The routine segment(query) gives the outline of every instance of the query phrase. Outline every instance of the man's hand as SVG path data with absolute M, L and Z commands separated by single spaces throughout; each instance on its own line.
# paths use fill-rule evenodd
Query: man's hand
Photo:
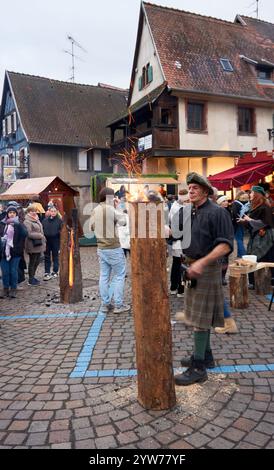
M 187 271 L 187 277 L 190 279 L 195 279 L 199 277 L 203 272 L 206 265 L 203 259 L 199 259 L 190 265 Z

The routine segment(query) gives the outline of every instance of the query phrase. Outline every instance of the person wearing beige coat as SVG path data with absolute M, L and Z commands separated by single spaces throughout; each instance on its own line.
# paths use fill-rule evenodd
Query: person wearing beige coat
M 28 233 L 25 244 L 25 249 L 29 256 L 29 263 L 28 270 L 29 280 L 28 284 L 32 286 L 37 286 L 41 282 L 34 277 L 40 260 L 41 255 L 46 249 L 46 240 L 44 234 L 42 225 L 38 217 L 35 207 L 32 205 L 27 208 L 27 212 L 24 223 Z

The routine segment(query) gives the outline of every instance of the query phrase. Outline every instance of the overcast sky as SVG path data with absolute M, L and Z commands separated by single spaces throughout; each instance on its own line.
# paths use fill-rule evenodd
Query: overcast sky
M 1 23 L 0 32 L 0 93 L 2 94 L 3 79 L 5 70 L 20 72 L 28 74 L 43 76 L 66 81 L 71 78 L 71 57 L 64 50 L 72 50 L 66 35 L 70 35 L 87 50 L 87 54 L 77 47 L 75 52 L 82 60 L 76 60 L 75 79 L 76 83 L 96 84 L 100 82 L 111 84 L 120 87 L 128 88 L 134 52 L 140 7 L 140 0 L 13 0 L 9 2 L 5 0 L 0 0 Z M 237 14 L 256 17 L 256 0 L 155 0 L 150 2 L 232 21 Z M 274 23 L 274 0 L 259 0 L 259 19 Z

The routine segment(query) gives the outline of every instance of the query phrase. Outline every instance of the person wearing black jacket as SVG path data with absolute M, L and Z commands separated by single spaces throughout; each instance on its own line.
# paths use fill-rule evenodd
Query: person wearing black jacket
M 62 220 L 58 215 L 57 210 L 54 206 L 49 209 L 49 216 L 43 219 L 42 223 L 45 237 L 47 242 L 45 254 L 45 271 L 44 280 L 49 280 L 53 277 L 57 277 L 59 268 L 59 260 L 60 238 L 60 233 L 62 225 Z M 51 255 L 52 257 L 53 267 L 53 271 L 51 274 Z
M 16 298 L 16 293 L 18 281 L 18 267 L 20 259 L 23 255 L 25 239 L 27 235 L 27 231 L 23 224 L 19 222 L 18 215 L 18 209 L 14 206 L 9 206 L 6 211 L 6 216 L 0 223 L 1 251 L 1 267 L 2 273 L 3 291 L 1 295 L 1 298 L 7 297 Z

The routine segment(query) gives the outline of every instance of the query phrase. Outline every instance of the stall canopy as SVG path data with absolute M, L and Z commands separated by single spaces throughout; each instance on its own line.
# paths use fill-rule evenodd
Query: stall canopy
M 211 184 L 220 190 L 229 190 L 233 188 L 237 188 L 246 184 L 254 183 L 273 172 L 274 168 L 274 164 L 273 153 L 265 152 L 254 152 L 245 155 L 239 159 L 235 167 L 208 177 Z
M 61 191 L 68 190 L 73 196 L 77 196 L 80 194 L 69 186 L 58 177 L 56 176 L 52 176 L 50 177 L 45 177 L 26 179 L 22 179 L 18 180 L 10 186 L 6 192 L 0 194 L 0 200 L 18 200 L 31 199 L 35 196 L 39 196 L 43 193 L 50 191 L 54 194 L 54 190 L 58 191 L 63 190 Z

